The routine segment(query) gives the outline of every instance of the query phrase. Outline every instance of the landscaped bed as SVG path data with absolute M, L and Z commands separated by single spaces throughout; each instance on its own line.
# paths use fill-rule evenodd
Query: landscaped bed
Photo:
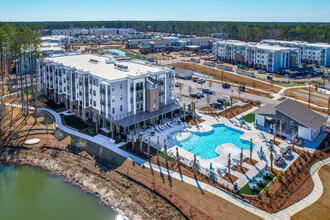
M 73 115 L 68 116 L 64 117 L 64 120 L 66 124 L 67 125 L 73 128 L 78 130 L 82 130 L 89 127 L 89 125 L 85 123 L 82 119 L 77 117 Z

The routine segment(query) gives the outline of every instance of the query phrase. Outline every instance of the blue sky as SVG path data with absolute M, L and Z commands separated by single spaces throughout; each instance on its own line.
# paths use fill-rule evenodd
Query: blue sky
M 54 0 L 50 1 L 46 0 L 0 0 L 0 21 L 55 21 L 88 20 L 189 20 L 212 21 L 276 21 L 299 22 L 330 22 L 330 0 L 235 0 Z

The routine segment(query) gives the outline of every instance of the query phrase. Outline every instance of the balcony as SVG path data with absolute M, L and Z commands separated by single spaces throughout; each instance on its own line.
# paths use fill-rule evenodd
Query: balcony
M 159 96 L 161 96 L 165 95 L 165 91 L 160 91 L 159 94 Z
M 136 100 L 136 102 L 142 102 L 143 101 L 143 97 L 137 97 Z
M 100 88 L 100 93 L 105 94 L 105 89 L 103 87 L 101 90 Z
M 143 87 L 136 87 L 136 91 L 142 91 L 143 89 Z
M 105 105 L 106 104 L 105 100 L 101 100 L 100 103 L 101 105 Z

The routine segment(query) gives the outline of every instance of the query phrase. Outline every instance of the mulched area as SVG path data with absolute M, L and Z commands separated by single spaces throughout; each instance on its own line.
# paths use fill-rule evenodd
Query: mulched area
M 234 170 L 243 174 L 245 174 L 249 169 L 243 166 L 242 167 L 239 165 L 235 167 Z
M 259 162 L 253 159 L 251 161 L 250 158 L 246 158 L 243 162 L 248 164 L 252 166 L 254 166 Z
M 228 174 L 229 173 L 225 174 L 225 175 L 221 177 L 224 179 L 232 183 L 233 183 L 237 180 L 239 179 L 235 176 L 231 174 L 230 173 L 230 177 Z

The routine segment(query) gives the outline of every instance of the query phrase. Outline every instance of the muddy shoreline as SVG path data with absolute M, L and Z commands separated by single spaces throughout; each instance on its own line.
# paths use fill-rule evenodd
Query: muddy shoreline
M 35 150 L 27 149 L 16 149 L 13 154 L 13 149 L 9 147 L 3 147 L 0 158 L 0 163 L 17 166 L 26 165 L 40 168 L 49 171 L 51 175 L 58 176 L 63 176 L 65 181 L 80 188 L 85 193 L 89 193 L 97 197 L 100 203 L 110 207 L 119 214 L 123 215 L 125 218 L 134 219 L 165 219 L 169 218 L 180 219 L 186 219 L 175 207 L 168 203 L 163 199 L 154 194 L 147 189 L 140 185 L 129 180 L 113 170 L 105 172 L 99 168 L 90 160 L 80 158 L 80 156 L 65 152 L 59 152 L 52 150 L 42 153 Z M 169 208 L 168 213 L 158 213 L 156 209 L 160 206 Z M 152 206 L 153 201 L 157 203 L 156 207 L 145 210 L 145 206 Z M 137 191 L 141 192 L 141 198 L 131 195 Z M 56 152 L 56 157 L 54 157 L 54 152 Z M 3 152 L 7 150 L 7 154 Z M 148 203 L 143 205 L 143 202 Z

